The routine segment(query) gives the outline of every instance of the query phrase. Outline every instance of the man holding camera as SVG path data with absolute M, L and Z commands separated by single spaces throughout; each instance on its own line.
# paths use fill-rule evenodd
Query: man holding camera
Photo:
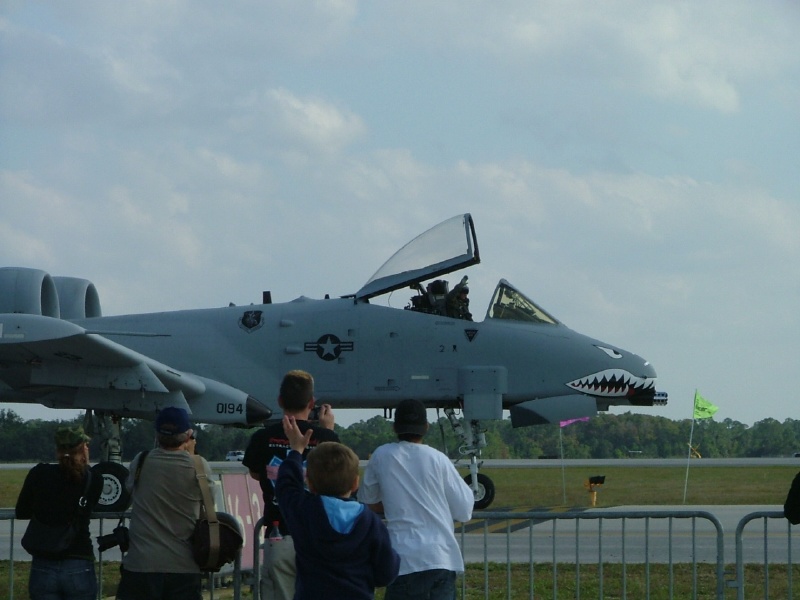
M 292 600 L 295 595 L 296 566 L 294 544 L 289 530 L 277 503 L 275 492 L 279 466 L 291 451 L 291 444 L 281 422 L 277 422 L 256 431 L 248 444 L 242 464 L 249 469 L 251 477 L 259 482 L 264 500 L 264 516 L 270 529 L 276 522 L 281 536 L 266 542 L 260 580 L 260 597 L 275 600 Z M 324 404 L 319 407 L 318 423 L 311 423 L 316 401 L 314 397 L 314 379 L 307 371 L 293 370 L 284 375 L 279 392 L 278 403 L 284 414 L 295 418 L 299 431 L 304 434 L 311 428 L 312 432 L 308 447 L 303 454 L 304 461 L 310 449 L 325 441 L 339 441 L 338 435 L 333 431 L 335 420 L 330 405 Z
M 135 600 L 146 598 L 153 600 L 201 600 L 201 572 L 193 557 L 190 539 L 200 512 L 202 500 L 192 457 L 189 451 L 193 434 L 186 410 L 175 407 L 167 407 L 158 413 L 155 423 L 158 447 L 146 453 L 139 453 L 130 464 L 131 473 L 126 484 L 132 495 L 132 515 L 130 523 L 130 548 L 123 560 L 121 576 L 116 598 L 120 600 Z M 209 482 L 213 473 L 204 459 L 203 467 Z

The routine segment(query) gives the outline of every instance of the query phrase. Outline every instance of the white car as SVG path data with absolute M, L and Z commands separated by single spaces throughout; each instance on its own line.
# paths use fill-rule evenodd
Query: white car
M 226 456 L 225 461 L 242 461 L 244 457 L 244 451 L 240 450 L 236 450 L 234 451 L 229 451 Z

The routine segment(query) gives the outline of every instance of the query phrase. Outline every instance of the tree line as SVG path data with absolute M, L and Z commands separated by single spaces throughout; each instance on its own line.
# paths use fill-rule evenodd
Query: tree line
M 561 456 L 578 459 L 622 458 L 632 456 L 654 458 L 683 458 L 688 456 L 692 419 L 672 420 L 657 416 L 627 413 L 619 415 L 605 414 L 561 428 L 555 424 L 513 429 L 509 420 L 483 422 L 487 444 L 482 458 L 555 458 Z M 691 444 L 702 457 L 726 458 L 741 457 L 786 457 L 800 451 L 800 420 L 787 419 L 782 422 L 769 418 L 756 422 L 751 426 L 729 419 L 718 421 L 707 419 L 695 421 Z M 50 462 L 54 461 L 53 435 L 58 426 L 83 424 L 81 418 L 54 421 L 24 420 L 11 410 L 0 410 L 0 462 Z M 336 426 L 336 430 L 343 442 L 365 460 L 379 445 L 395 440 L 391 423 L 380 415 L 345 427 Z M 197 425 L 198 452 L 211 461 L 224 460 L 227 451 L 245 449 L 251 436 L 257 430 L 213 425 Z M 124 419 L 121 424 L 123 460 L 128 462 L 137 452 L 154 447 L 153 422 L 144 420 Z M 425 442 L 444 451 L 452 458 L 458 458 L 460 441 L 455 436 L 446 418 L 431 423 Z M 93 461 L 101 456 L 99 440 L 96 436 L 89 445 Z

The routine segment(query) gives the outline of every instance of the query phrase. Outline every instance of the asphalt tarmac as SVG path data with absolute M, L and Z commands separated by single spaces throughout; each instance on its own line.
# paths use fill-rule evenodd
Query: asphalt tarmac
M 532 554 L 536 562 L 552 561 L 554 555 L 559 562 L 597 562 L 602 554 L 604 562 L 641 562 L 646 558 L 652 562 L 686 562 L 693 556 L 702 562 L 715 561 L 720 547 L 726 563 L 733 563 L 736 557 L 737 527 L 746 515 L 768 513 L 770 518 L 759 517 L 745 526 L 740 539 L 740 550 L 748 563 L 763 561 L 765 537 L 770 562 L 786 562 L 789 546 L 793 556 L 800 556 L 800 536 L 792 536 L 782 515 L 782 506 L 690 506 L 628 506 L 584 510 L 580 519 L 546 519 L 547 512 L 533 519 L 518 510 L 500 520 L 482 521 L 481 517 L 499 514 L 488 511 L 476 511 L 474 520 L 463 529 L 465 559 L 469 562 L 481 562 L 485 559 L 501 562 L 527 562 Z M 707 466 L 800 466 L 800 458 L 768 458 L 764 459 L 692 459 L 691 468 Z M 604 467 L 609 466 L 683 466 L 687 460 L 673 459 L 664 460 L 631 458 L 618 460 L 564 460 L 564 466 Z M 535 468 L 560 466 L 561 459 L 534 460 L 485 460 L 484 466 L 495 468 Z M 0 560 L 8 560 L 11 554 L 11 521 L 3 518 L 0 522 Z M 15 522 L 14 559 L 30 560 L 18 542 L 28 522 Z M 214 472 L 247 472 L 240 462 L 212 462 Z M 33 464 L 4 464 L 0 469 L 30 469 Z M 106 560 L 120 560 L 118 548 L 104 554 Z M 107 519 L 103 523 L 104 533 L 109 533 L 117 523 Z M 92 536 L 100 535 L 100 522 L 94 520 Z M 12 516 L 14 511 L 8 508 L 3 515 Z

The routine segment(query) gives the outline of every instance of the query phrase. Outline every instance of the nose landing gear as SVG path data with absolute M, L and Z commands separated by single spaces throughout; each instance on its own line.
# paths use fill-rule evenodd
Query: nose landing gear
M 459 453 L 464 456 L 469 456 L 470 462 L 469 467 L 470 473 L 464 478 L 466 483 L 472 488 L 475 499 L 474 509 L 485 509 L 493 502 L 495 495 L 495 486 L 493 482 L 488 476 L 478 473 L 479 465 L 478 460 L 481 454 L 481 450 L 486 446 L 485 431 L 481 429 L 479 420 L 471 420 L 468 429 L 464 427 L 452 408 L 445 408 L 444 412 L 448 419 L 456 436 L 460 439 Z

